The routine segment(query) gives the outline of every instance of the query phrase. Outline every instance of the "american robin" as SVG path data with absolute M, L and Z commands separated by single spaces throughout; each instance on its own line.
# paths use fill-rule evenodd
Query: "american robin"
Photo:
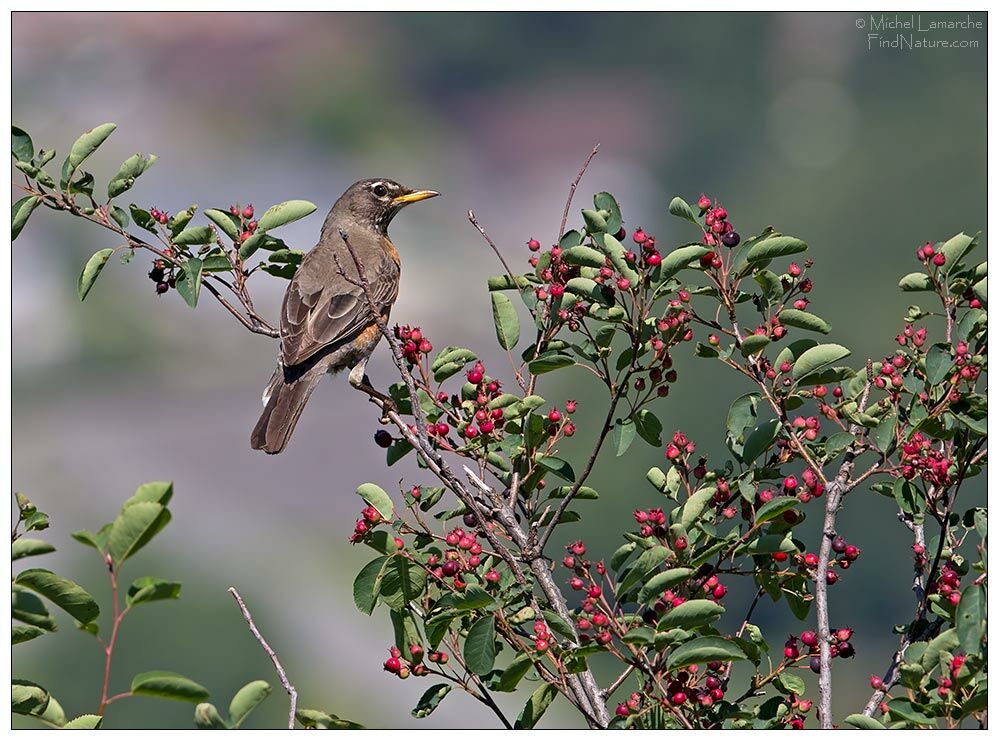
M 387 179 L 368 179 L 352 184 L 332 207 L 324 222 L 318 244 L 304 257 L 285 294 L 280 317 L 281 345 L 277 368 L 263 395 L 264 410 L 251 435 L 251 447 L 274 455 L 283 451 L 311 394 L 323 375 L 350 368 L 349 381 L 353 386 L 373 391 L 364 373 L 365 364 L 378 343 L 381 334 L 359 282 L 357 268 L 341 234 L 345 234 L 364 271 L 374 304 L 386 321 L 399 292 L 400 256 L 386 233 L 389 223 L 405 205 L 440 195 L 433 190 L 414 190 Z

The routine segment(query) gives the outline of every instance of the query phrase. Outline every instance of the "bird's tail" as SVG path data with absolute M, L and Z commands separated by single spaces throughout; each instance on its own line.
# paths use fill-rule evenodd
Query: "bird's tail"
M 253 449 L 262 450 L 269 454 L 280 454 L 287 445 L 304 408 L 317 384 L 323 377 L 326 367 L 324 363 L 318 363 L 299 375 L 290 377 L 282 366 L 278 366 L 263 396 L 264 402 L 264 409 L 251 434 L 251 445 Z

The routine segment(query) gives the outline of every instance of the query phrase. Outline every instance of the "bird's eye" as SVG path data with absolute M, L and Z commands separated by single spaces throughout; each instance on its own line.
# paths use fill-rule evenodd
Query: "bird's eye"
M 381 198 L 387 196 L 388 190 L 385 185 L 379 183 L 373 187 L 372 191 L 377 197 Z

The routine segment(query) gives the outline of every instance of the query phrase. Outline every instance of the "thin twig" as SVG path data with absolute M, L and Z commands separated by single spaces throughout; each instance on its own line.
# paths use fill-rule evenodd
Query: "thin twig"
M 260 633 L 243 599 L 234 587 L 229 587 L 228 591 L 235 599 L 252 634 L 272 661 L 282 685 L 288 694 L 290 699 L 289 706 L 288 729 L 294 729 L 298 695 L 295 687 L 291 684 L 277 655 Z
M 590 163 L 597 153 L 600 145 L 598 142 L 593 148 L 587 157 L 579 171 L 574 181 L 571 183 L 558 235 L 556 236 L 556 240 L 560 240 L 565 231 L 568 215 L 574 195 L 578 186 Z

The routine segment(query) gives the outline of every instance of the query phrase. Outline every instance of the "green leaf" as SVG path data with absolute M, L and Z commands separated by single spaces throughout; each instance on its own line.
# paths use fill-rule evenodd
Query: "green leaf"
M 425 590 L 427 578 L 426 572 L 422 566 L 409 560 L 402 555 L 390 556 L 379 589 L 379 597 L 393 610 L 402 610 L 412 601 L 419 598 Z
M 43 635 L 46 631 L 38 627 L 31 625 L 12 625 L 12 637 L 11 644 L 15 645 L 26 642 Z
M 47 631 L 54 631 L 58 628 L 55 620 L 50 615 L 41 599 L 35 594 L 19 587 L 14 586 L 11 593 L 12 603 L 12 618 Z
M 168 481 L 152 481 L 140 485 L 133 494 L 123 503 L 123 509 L 139 502 L 153 502 L 166 506 L 172 498 L 173 494 L 173 483 Z
M 636 422 L 632 418 L 624 419 L 618 418 L 616 421 L 612 430 L 612 438 L 616 456 L 621 456 L 629 449 L 635 437 L 637 430 Z
M 528 700 L 515 722 L 514 729 L 533 729 L 541 718 L 544 713 L 558 694 L 557 690 L 552 685 L 544 684 L 536 689 Z
M 768 336 L 760 334 L 754 334 L 746 336 L 741 342 L 740 351 L 744 357 L 749 357 L 758 353 L 764 349 L 771 341 Z
M 539 465 L 563 479 L 570 482 L 575 481 L 575 475 L 571 466 L 567 461 L 554 456 L 542 456 L 536 461 Z
M 704 599 L 691 599 L 671 609 L 659 623 L 658 629 L 662 631 L 678 628 L 687 629 L 706 625 L 717 620 L 724 614 L 725 610 L 722 606 L 713 601 Z
M 792 370 L 792 377 L 797 380 L 826 367 L 850 355 L 850 351 L 841 345 L 829 343 L 817 345 L 803 352 L 794 363 Z
M 357 488 L 357 494 L 365 501 L 376 509 L 381 515 L 384 520 L 392 521 L 394 509 L 392 501 L 388 494 L 380 487 L 372 483 L 365 483 Z
M 899 282 L 899 288 L 904 292 L 934 291 L 935 287 L 930 277 L 924 272 L 914 272 L 904 276 Z
M 747 660 L 747 656 L 741 648 L 733 642 L 716 636 L 706 636 L 697 638 L 683 644 L 671 652 L 667 661 L 667 669 L 673 669 L 691 664 L 700 664 L 711 661 L 728 661 Z
M 15 579 L 15 583 L 39 593 L 82 623 L 89 623 L 97 617 L 100 611 L 93 597 L 80 586 L 74 582 L 45 569 L 37 568 L 21 572 Z
M 501 347 L 506 350 L 512 350 L 520 340 L 520 322 L 515 307 L 509 298 L 503 293 L 495 292 L 491 294 L 493 317 L 497 339 Z
M 688 530 L 698 518 L 716 493 L 716 487 L 707 487 L 694 492 L 687 500 L 682 507 L 680 519 L 680 525 L 684 530 Z
M 110 257 L 114 252 L 114 248 L 105 248 L 92 255 L 86 264 L 78 280 L 78 294 L 81 301 L 85 300 L 94 283 L 104 268 Z
M 268 209 L 258 221 L 258 230 L 265 232 L 306 217 L 315 211 L 317 207 L 309 201 L 301 200 L 289 200 L 276 205 Z
M 176 283 L 176 290 L 191 308 L 195 308 L 198 302 L 202 280 L 202 260 L 195 258 L 189 258 L 185 263 Z
M 483 589 L 473 584 L 469 584 L 462 593 L 455 595 L 452 607 L 456 610 L 463 612 L 472 611 L 478 609 L 494 609 L 496 605 L 494 598 L 487 592 Z
M 454 686 L 450 684 L 439 683 L 431 686 L 425 691 L 411 712 L 412 716 L 416 718 L 424 718 L 433 712 Z
M 660 267 L 660 280 L 665 280 L 671 277 L 695 261 L 697 261 L 711 250 L 703 245 L 691 244 L 693 245 L 681 246 L 671 251 L 664 255 Z
M 956 610 L 955 626 L 961 650 L 967 655 L 981 654 L 981 642 L 986 630 L 986 596 L 982 585 L 970 584 L 961 592 L 961 598 Z
M 108 551 L 116 568 L 145 545 L 170 522 L 171 515 L 168 509 L 158 503 L 150 502 L 138 502 L 123 508 L 112 525 L 108 541 Z
M 606 218 L 607 231 L 613 234 L 620 230 L 622 223 L 621 210 L 614 196 L 606 192 L 602 192 L 594 195 L 594 206 L 599 211 L 605 211 L 610 214 Z
M 607 234 L 602 237 L 606 251 L 612 262 L 616 271 L 629 280 L 633 286 L 637 286 L 640 281 L 640 276 L 628 263 L 625 257 L 626 251 L 622 244 L 613 235 Z
M 922 667 L 925 672 L 932 672 L 936 670 L 940 661 L 942 654 L 947 653 L 951 653 L 960 645 L 960 641 L 956 629 L 952 628 L 941 633 L 936 637 L 930 641 L 919 660 Z
M 638 599 L 638 603 L 644 603 L 650 601 L 654 598 L 658 598 L 660 594 L 668 588 L 684 581 L 693 573 L 693 569 L 685 567 L 676 567 L 662 572 L 658 572 L 645 583 L 639 592 Z
M 518 654 L 511 663 L 502 673 L 494 685 L 489 688 L 501 692 L 513 692 L 517 686 L 533 665 L 531 658 L 528 654 Z
M 925 714 L 920 710 L 910 701 L 900 698 L 896 698 L 888 701 L 888 714 L 894 720 L 903 720 L 917 725 L 930 726 L 936 726 L 936 721 Z
M 985 277 L 973 284 L 972 289 L 976 296 L 983 302 L 987 304 L 988 300 L 987 289 L 987 277 Z
M 944 268 L 941 270 L 945 274 L 949 274 L 958 263 L 976 244 L 976 238 L 963 233 L 959 233 L 945 242 L 939 249 L 946 259 Z
M 359 730 L 364 728 L 362 725 L 324 712 L 310 709 L 298 709 L 296 713 L 296 720 L 307 729 Z
M 897 421 L 897 415 L 892 413 L 885 416 L 878 424 L 873 431 L 872 435 L 877 449 L 882 452 L 886 452 L 895 438 L 895 432 Z
M 605 266 L 606 262 L 606 256 L 601 252 L 588 246 L 580 245 L 565 250 L 562 254 L 562 260 L 568 264 L 588 267 L 601 268 Z
M 230 214 L 221 210 L 215 209 L 206 209 L 203 214 L 210 220 L 232 240 L 238 240 L 240 234 L 239 230 L 239 226 L 235 218 Z
M 27 557 L 41 555 L 53 552 L 56 550 L 54 546 L 42 540 L 25 538 L 20 538 L 12 543 L 11 559 L 12 561 Z
M 617 593 L 619 597 L 627 593 L 632 586 L 644 580 L 645 576 L 655 569 L 672 556 L 672 552 L 664 546 L 658 545 L 642 552 L 633 563 L 619 584 Z
M 481 676 L 490 672 L 494 665 L 496 653 L 495 642 L 496 637 L 494 616 L 488 615 L 477 619 L 469 629 L 463 647 L 463 654 L 468 670 L 477 675 Z
M 931 346 L 927 352 L 925 363 L 927 382 L 931 385 L 937 385 L 947 377 L 953 366 L 953 359 L 948 346 L 942 343 L 938 343 Z
M 599 234 L 607 231 L 607 222 L 605 218 L 596 211 L 591 209 L 582 209 L 582 214 L 587 232 L 591 234 Z
M 12 156 L 15 160 L 27 162 L 33 159 L 34 155 L 34 150 L 33 143 L 28 133 L 16 126 L 12 126 Z
M 75 141 L 63 166 L 61 187 L 66 190 L 74 172 L 81 164 L 97 150 L 116 128 L 115 123 L 104 123 L 84 133 Z
M 254 680 L 243 686 L 233 697 L 229 706 L 229 716 L 230 722 L 234 728 L 238 728 L 245 719 L 271 692 L 271 687 L 269 683 L 263 680 Z
M 108 198 L 114 198 L 130 189 L 134 184 L 135 179 L 144 173 L 158 158 L 154 155 L 145 156 L 137 153 L 126 159 L 119 169 L 118 173 L 110 180 L 108 187 Z
M 212 703 L 200 703 L 195 707 L 194 720 L 195 724 L 198 729 L 207 730 L 225 730 L 229 728 L 217 709 Z
M 15 202 L 11 207 L 12 229 L 12 241 L 16 240 L 26 223 L 31 214 L 43 200 L 37 196 L 28 196 Z
M 753 264 L 768 261 L 776 258 L 799 253 L 807 249 L 806 243 L 799 239 L 788 236 L 773 236 L 756 243 L 747 251 L 746 258 L 748 263 Z
M 25 715 L 39 715 L 44 713 L 50 701 L 50 696 L 47 690 L 36 684 L 27 680 L 17 679 L 12 679 L 12 702 L 11 706 L 12 712 Z
M 650 445 L 654 447 L 658 447 L 662 445 L 661 435 L 663 428 L 661 421 L 650 410 L 642 409 L 633 417 L 638 434 Z
M 783 309 L 778 315 L 780 322 L 785 325 L 819 333 L 827 334 L 831 331 L 831 327 L 825 320 L 818 316 L 808 312 L 795 309 Z
M 571 356 L 558 353 L 551 353 L 539 357 L 528 364 L 528 369 L 532 375 L 539 375 L 557 370 L 574 365 L 575 361 Z
M 100 729 L 103 723 L 103 716 L 91 714 L 84 714 L 66 722 L 61 728 L 63 730 L 93 730 Z
M 129 587 L 127 597 L 127 606 L 132 607 L 148 602 L 172 599 L 180 599 L 181 583 L 146 576 L 135 580 Z
M 696 225 L 700 226 L 696 219 L 692 209 L 688 203 L 682 198 L 678 196 L 672 199 L 668 207 L 669 213 L 679 218 L 685 219 Z
M 755 523 L 760 524 L 772 520 L 801 503 L 796 497 L 788 496 L 779 496 L 766 503 L 757 511 L 756 516 Z
M 885 726 L 880 722 L 875 719 L 862 714 L 852 714 L 843 719 L 846 723 L 856 728 L 864 730 L 885 730 Z
M 136 675 L 133 679 L 131 685 L 131 692 L 135 695 L 150 696 L 179 701 L 198 703 L 208 699 L 210 692 L 201 685 L 188 678 L 176 673 L 165 671 L 150 671 Z
M 358 574 L 353 583 L 353 595 L 355 604 L 361 612 L 370 615 L 375 607 L 383 570 L 388 560 L 387 556 L 379 556 L 364 566 Z
M 747 436 L 743 447 L 742 460 L 748 463 L 753 461 L 769 448 L 776 438 L 781 426 L 779 420 L 771 420 L 758 424 Z

